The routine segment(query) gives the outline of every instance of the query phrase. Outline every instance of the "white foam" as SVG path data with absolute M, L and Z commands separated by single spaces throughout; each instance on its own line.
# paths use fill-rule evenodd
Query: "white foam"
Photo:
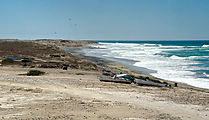
M 209 77 L 209 74 L 208 74 L 205 72 L 202 74 L 208 77 Z
M 141 62 L 137 62 L 134 64 L 135 66 L 148 68 L 157 71 L 157 73 L 150 74 L 156 77 L 168 80 L 173 81 L 184 83 L 186 83 L 190 85 L 198 87 L 205 88 L 209 89 L 208 82 L 209 84 L 209 80 L 208 79 L 200 78 L 195 78 L 195 72 L 188 71 L 186 71 L 190 69 L 191 70 L 196 69 L 197 71 L 197 68 L 193 66 L 193 67 L 186 66 L 186 63 L 182 63 L 165 61 L 150 61 L 144 62 L 145 61 Z M 170 66 L 173 64 L 175 64 L 175 66 Z
M 209 58 L 209 56 L 188 56 L 190 57 L 186 57 L 186 59 L 202 59 Z
M 174 55 L 173 55 L 169 58 L 173 59 L 186 60 L 191 60 L 198 59 L 202 59 L 209 58 L 209 56 L 193 56 L 185 57 L 181 57 Z
M 146 46 L 163 46 L 160 44 L 150 44 L 145 43 L 145 44 L 142 45 Z
M 173 55 L 169 58 L 174 59 L 184 60 L 185 58 L 186 57 L 181 57 L 174 55 Z
M 100 45 L 111 45 L 113 43 L 109 43 L 99 42 Z
M 184 46 L 160 46 L 163 48 L 184 48 Z
M 204 45 L 201 47 L 209 47 L 209 45 Z
M 157 73 L 152 73 L 152 75 L 163 79 L 179 82 L 186 83 L 197 87 L 208 88 L 209 90 L 209 81 L 208 79 L 200 78 L 196 78 L 195 76 L 195 72 L 190 72 L 193 70 L 203 70 L 203 68 L 195 66 L 190 66 L 196 64 L 200 64 L 196 61 L 191 61 L 194 59 L 202 59 L 209 57 L 209 56 L 196 56 L 182 57 L 174 55 L 170 57 L 166 57 L 164 56 L 158 55 L 158 53 L 162 53 L 163 51 L 176 50 L 189 50 L 196 49 L 194 45 L 194 48 L 190 48 L 190 45 L 187 49 L 183 46 L 163 46 L 160 44 L 146 44 L 124 43 L 111 43 L 105 44 L 107 43 L 99 45 L 97 45 L 101 48 L 105 48 L 107 49 L 101 50 L 102 51 L 96 50 L 96 52 L 104 52 L 106 57 L 122 58 L 127 59 L 138 61 L 141 61 L 135 63 L 134 66 L 142 67 L 157 71 Z M 205 45 L 204 47 L 209 46 L 209 45 Z

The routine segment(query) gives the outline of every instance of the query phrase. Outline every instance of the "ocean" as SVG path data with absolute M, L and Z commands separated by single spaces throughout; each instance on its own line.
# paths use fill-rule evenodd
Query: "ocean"
M 108 59 L 127 65 L 128 67 L 139 68 L 138 70 L 143 73 L 146 73 L 162 79 L 184 83 L 197 87 L 209 89 L 209 40 L 185 41 L 181 41 L 176 41 L 98 41 L 101 45 L 92 45 L 97 49 L 88 49 L 84 50 L 87 54 Z

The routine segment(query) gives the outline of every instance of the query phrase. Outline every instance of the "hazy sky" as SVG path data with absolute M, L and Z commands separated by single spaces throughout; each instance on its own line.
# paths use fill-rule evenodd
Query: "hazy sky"
M 34 39 L 46 38 L 67 39 L 92 39 L 103 40 L 107 39 L 112 40 L 147 40 L 154 39 L 158 40 L 167 39 L 209 39 L 209 0 L 0 0 L 0 38 Z

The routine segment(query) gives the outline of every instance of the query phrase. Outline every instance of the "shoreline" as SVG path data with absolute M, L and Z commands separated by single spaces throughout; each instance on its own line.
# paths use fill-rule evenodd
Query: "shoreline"
M 124 71 L 126 71 L 128 74 L 139 75 L 152 78 L 153 79 L 159 80 L 163 82 L 168 82 L 170 84 L 174 85 L 174 83 L 178 83 L 178 87 L 188 89 L 201 91 L 209 93 L 209 89 L 197 87 L 184 83 L 172 81 L 167 80 L 159 78 L 156 77 L 149 74 L 150 72 L 150 70 L 147 71 L 149 71 L 148 75 L 145 71 L 145 73 L 141 72 L 141 70 L 146 70 L 146 68 L 134 67 L 133 67 L 130 65 L 126 65 L 120 62 L 109 59 L 104 59 L 106 58 L 99 57 L 92 55 L 90 55 L 84 52 L 83 50 L 87 48 L 85 47 L 70 47 L 68 48 L 67 48 L 69 52 L 76 56 L 92 61 L 98 64 L 103 66 L 108 65 L 105 67 L 111 67 L 109 68 L 115 67 L 119 67 L 119 70 Z M 130 59 L 130 63 L 135 61 L 131 61 Z M 86 49 L 92 49 L 90 48 L 86 47 L 88 48 Z M 129 62 L 129 61 L 128 59 L 126 62 Z M 117 72 L 119 73 L 118 70 Z M 116 58 L 115 60 L 117 60 Z
M 133 65 L 134 63 L 139 62 L 141 61 L 130 60 L 122 58 L 118 58 L 108 57 L 100 55 L 93 54 L 89 54 L 87 55 L 94 56 L 100 58 L 106 59 L 117 63 L 122 64 L 133 70 L 139 71 L 141 73 L 149 75 L 152 73 L 156 73 L 157 71 L 142 67 L 138 67 Z M 84 47 L 83 52 L 86 54 L 85 52 L 88 52 L 88 49 L 85 49 Z
M 190 46 L 190 42 L 181 43 L 175 42 L 177 43 L 169 43 L 169 44 L 164 41 L 158 44 L 158 41 L 153 42 L 153 43 L 149 41 L 145 42 L 137 41 L 133 42 L 125 41 L 118 41 L 116 42 L 112 41 L 108 41 L 106 44 L 105 41 L 99 41 L 100 45 L 91 46 L 99 49 L 94 52 L 94 50 L 89 50 L 89 54 L 95 54 L 96 56 L 100 56 L 104 55 L 104 57 L 116 58 L 119 57 L 127 59 L 135 60 L 139 60 L 141 62 L 136 62 L 133 66 L 144 67 L 152 70 L 156 70 L 158 73 L 152 73 L 153 76 L 163 79 L 176 82 L 184 83 L 193 86 L 201 88 L 209 89 L 208 82 L 209 82 L 209 78 L 207 75 L 209 71 L 207 69 L 208 65 L 207 63 L 208 59 L 206 51 L 209 48 L 205 47 L 199 46 L 200 42 L 195 42 L 196 46 Z

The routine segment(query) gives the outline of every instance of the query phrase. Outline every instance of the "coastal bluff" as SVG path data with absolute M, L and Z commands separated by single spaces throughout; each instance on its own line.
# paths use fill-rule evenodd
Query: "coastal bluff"
M 82 69 L 91 69 L 96 70 L 97 66 L 93 63 L 89 61 L 80 58 L 71 54 L 72 53 L 67 52 L 60 48 L 58 47 L 61 46 L 68 46 L 66 47 L 73 46 L 83 46 L 87 44 L 96 44 L 95 42 L 83 41 L 78 41 L 80 42 L 68 40 L 37 40 L 33 41 L 27 40 L 21 41 L 23 40 L 0 40 L 0 59 L 4 59 L 5 56 L 10 56 L 24 58 L 29 58 L 31 62 L 24 63 L 20 62 L 14 62 L 13 65 L 22 65 L 30 67 L 51 68 L 62 68 L 63 66 L 67 66 L 71 68 Z

